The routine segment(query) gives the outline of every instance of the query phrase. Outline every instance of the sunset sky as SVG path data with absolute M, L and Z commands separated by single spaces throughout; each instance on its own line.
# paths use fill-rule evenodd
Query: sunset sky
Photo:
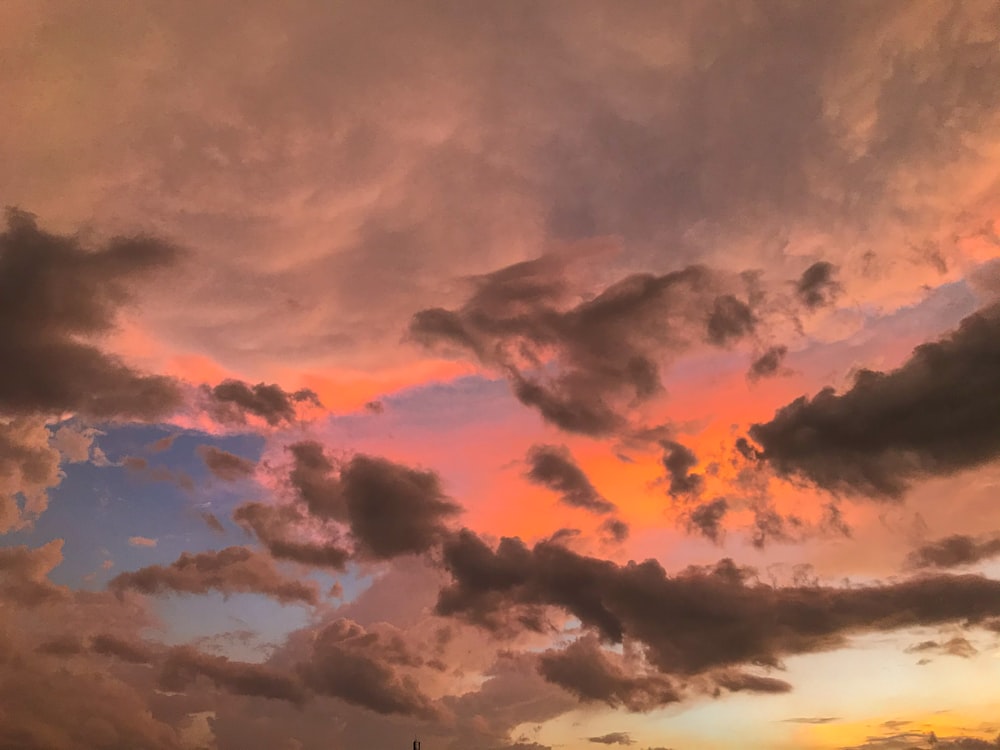
M 13 750 L 407 750 L 415 737 L 425 750 L 984 750 L 997 747 L 1000 730 L 1000 4 L 992 0 L 562 2 L 375 0 L 93 2 L 6 0 L 0 8 L 0 511 L 0 749 Z

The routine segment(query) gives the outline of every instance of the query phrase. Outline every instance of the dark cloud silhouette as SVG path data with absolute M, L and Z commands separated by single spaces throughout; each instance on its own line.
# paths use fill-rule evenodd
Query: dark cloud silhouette
M 297 603 L 316 604 L 319 598 L 316 584 L 286 577 L 275 567 L 271 558 L 244 547 L 228 547 L 222 550 L 197 553 L 184 553 L 174 562 L 167 566 L 155 565 L 120 574 L 109 582 L 109 589 L 120 594 L 129 590 L 152 595 L 172 593 L 204 594 L 214 590 L 225 594 L 244 593 L 258 593 L 274 598 L 283 603 Z
M 553 257 L 541 257 L 475 278 L 471 297 L 457 310 L 436 308 L 419 311 L 410 322 L 410 336 L 421 344 L 461 350 L 508 376 L 518 400 L 537 409 L 546 420 L 567 431 L 593 435 L 609 434 L 623 425 L 629 404 L 641 402 L 662 391 L 659 362 L 706 337 L 717 345 L 727 343 L 753 330 L 754 318 L 749 306 L 732 294 L 720 294 L 726 287 L 741 288 L 749 282 L 696 266 L 663 275 L 635 274 L 612 284 L 591 299 L 572 304 L 563 278 L 565 262 Z
M 751 692 L 777 694 L 790 692 L 792 688 L 791 684 L 785 681 L 770 677 L 731 670 L 713 674 L 712 681 L 720 688 L 732 692 Z
M 831 491 L 863 494 L 878 498 L 898 499 L 915 478 L 948 475 L 989 462 L 1000 456 L 1000 435 L 993 417 L 1000 409 L 1000 306 L 992 305 L 964 319 L 957 330 L 939 341 L 920 345 L 900 368 L 886 373 L 862 370 L 849 390 L 839 396 L 829 387 L 810 399 L 802 397 L 781 408 L 770 422 L 753 425 L 749 434 L 762 448 L 762 457 L 779 475 L 803 478 Z
M 681 696 L 671 681 L 660 675 L 636 675 L 633 670 L 613 661 L 611 655 L 600 647 L 596 638 L 586 636 L 560 651 L 546 651 L 539 658 L 539 671 L 549 681 L 565 689 L 585 702 L 602 702 L 613 708 L 623 707 L 632 712 L 645 712 L 681 700 Z
M 530 468 L 526 474 L 527 478 L 560 494 L 561 501 L 567 505 L 580 508 L 599 514 L 609 513 L 615 511 L 615 505 L 601 496 L 593 486 L 586 475 L 573 459 L 566 446 L 540 445 L 531 446 L 526 457 Z
M 857 633 L 969 621 L 976 622 L 1000 613 L 1000 583 L 977 576 L 936 575 L 886 584 L 846 588 L 807 585 L 776 587 L 753 581 L 751 572 L 725 560 L 712 567 L 691 567 L 671 577 L 653 560 L 621 566 L 609 561 L 580 555 L 557 544 L 542 541 L 530 549 L 519 540 L 504 538 L 495 551 L 468 530 L 454 535 L 443 547 L 443 563 L 454 580 L 439 593 L 437 613 L 462 618 L 488 628 L 496 628 L 519 607 L 558 606 L 606 641 L 620 642 L 626 637 L 644 644 L 649 663 L 664 675 L 691 675 L 748 664 L 777 665 L 784 656 L 831 649 Z
M 788 350 L 786 346 L 780 345 L 770 347 L 756 359 L 752 363 L 748 371 L 747 376 L 749 380 L 755 381 L 778 374 L 779 370 Z
M 817 725 L 832 723 L 839 721 L 840 717 L 798 717 L 782 720 L 786 723 Z
M 287 701 L 295 705 L 303 705 L 307 696 L 305 689 L 295 677 L 280 673 L 265 665 L 232 661 L 226 657 L 208 654 L 187 646 L 180 646 L 169 650 L 163 662 L 160 677 L 160 687 L 172 691 L 182 691 L 199 676 L 207 678 L 218 687 L 232 694 Z
M 415 678 L 398 674 L 397 666 L 418 666 L 422 661 L 407 649 L 400 639 L 386 641 L 377 632 L 370 632 L 356 623 L 345 619 L 338 619 L 316 634 L 309 660 L 300 665 L 299 670 L 306 683 L 316 692 L 334 697 L 385 715 L 394 714 L 424 718 L 434 718 L 438 713 L 431 701 L 421 692 Z
M 350 551 L 343 546 L 336 532 L 326 528 L 322 530 L 321 540 L 317 540 L 314 532 L 308 541 L 295 538 L 305 525 L 307 520 L 295 505 L 271 505 L 255 502 L 249 502 L 237 507 L 233 514 L 234 520 L 253 532 L 256 537 L 264 544 L 273 557 L 313 566 L 343 570 L 351 555 Z
M 151 466 L 146 458 L 138 456 L 125 456 L 122 460 L 122 465 L 139 477 L 149 481 L 160 481 L 174 484 L 189 492 L 194 490 L 194 481 L 189 475 L 182 471 L 171 470 L 163 466 Z
M 836 281 L 837 267 L 827 261 L 818 261 L 807 268 L 796 283 L 796 294 L 804 306 L 811 310 L 832 304 L 842 289 L 840 284 Z
M 414 469 L 380 458 L 360 454 L 353 457 L 341 470 L 340 481 L 351 532 L 362 553 L 377 559 L 389 559 L 400 555 L 422 553 L 434 546 L 445 533 L 444 521 L 460 511 L 460 507 L 445 498 L 437 475 L 433 472 Z
M 753 332 L 756 322 L 753 312 L 749 305 L 732 295 L 723 295 L 716 298 L 707 325 L 707 337 L 710 342 L 718 346 L 724 346 Z
M 299 499 L 304 502 L 311 514 L 321 518 L 328 518 L 342 521 L 346 520 L 346 507 L 333 461 L 326 456 L 322 444 L 316 441 L 308 440 L 298 442 L 288 446 L 287 450 L 292 454 L 293 462 L 288 479 L 291 487 Z
M 628 538 L 630 531 L 629 525 L 620 519 L 616 518 L 611 518 L 606 520 L 601 524 L 600 529 L 607 537 L 611 541 L 617 543 L 623 542 Z
M 719 542 L 722 532 L 722 521 L 730 506 L 725 498 L 717 498 L 709 502 L 702 504 L 692 509 L 688 516 L 688 528 L 692 530 L 696 529 L 707 538 L 714 542 Z
M 1000 536 L 977 538 L 966 535 L 954 535 L 923 544 L 908 555 L 906 562 L 909 568 L 950 568 L 974 564 L 1000 555 Z
M 690 472 L 698 463 L 697 457 L 692 450 L 677 442 L 664 439 L 660 444 L 664 450 L 662 462 L 667 472 L 669 482 L 668 491 L 673 497 L 696 495 L 700 492 L 704 484 L 702 475 Z
M 613 732 L 601 736 L 589 737 L 588 741 L 592 743 L 611 745 L 613 744 L 626 745 L 631 745 L 635 742 L 627 732 Z
M 8 209 L 6 230 L 0 236 L 0 358 L 7 365 L 0 376 L 0 412 L 12 414 L 75 412 L 94 419 L 127 419 L 152 420 L 169 414 L 181 405 L 181 390 L 171 378 L 140 373 L 87 341 L 113 330 L 119 310 L 133 300 L 136 283 L 172 265 L 178 257 L 177 248 L 150 237 L 115 238 L 100 249 L 85 249 L 77 238 L 46 233 L 29 213 Z
M 64 635 L 49 639 L 43 642 L 36 647 L 35 652 L 38 653 L 63 658 L 77 655 L 83 653 L 84 649 L 83 645 L 79 638 L 75 636 Z
M 226 481 L 237 481 L 252 475 L 255 467 L 254 462 L 229 452 L 210 445 L 200 445 L 196 450 L 212 474 L 219 479 Z
M 271 426 L 294 422 L 297 418 L 296 404 L 310 403 L 316 406 L 321 406 L 317 395 L 309 389 L 303 389 L 293 392 L 287 392 L 277 385 L 261 383 L 254 385 L 230 378 L 213 387 L 204 386 L 204 393 L 208 401 L 208 409 L 213 418 L 224 424 L 246 424 L 247 416 L 251 415 L 262 419 Z
M 936 750 L 997 750 L 1000 746 L 1000 737 L 993 741 L 969 736 L 939 737 L 933 732 L 918 732 L 912 731 L 868 737 L 864 744 L 847 747 L 843 747 L 839 750 L 925 750 L 929 748 Z

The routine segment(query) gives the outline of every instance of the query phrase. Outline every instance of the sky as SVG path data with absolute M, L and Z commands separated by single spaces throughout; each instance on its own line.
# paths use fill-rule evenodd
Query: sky
M 983 750 L 1000 746 L 1000 4 L 990 1 L 409 2 L 87 2 L 8 0 L 0 4 L 0 376 L 0 747 L 16 750 L 403 750 L 418 738 L 425 750 Z

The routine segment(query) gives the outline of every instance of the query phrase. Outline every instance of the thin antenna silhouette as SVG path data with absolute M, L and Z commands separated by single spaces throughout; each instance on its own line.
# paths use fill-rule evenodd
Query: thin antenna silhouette
M 413 747 L 412 750 L 421 750 L 421 744 L 419 740 L 415 739 L 414 739 L 413 743 Z

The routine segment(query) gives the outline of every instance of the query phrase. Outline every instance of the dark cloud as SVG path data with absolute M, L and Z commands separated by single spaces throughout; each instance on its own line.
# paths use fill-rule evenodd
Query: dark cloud
M 207 678 L 218 687 L 233 694 L 287 701 L 295 705 L 302 705 L 306 699 L 305 689 L 295 677 L 280 673 L 265 665 L 232 661 L 226 657 L 208 654 L 188 646 L 181 646 L 170 649 L 162 665 L 160 684 L 162 688 L 172 691 L 182 691 L 199 676 Z
M 762 448 L 762 458 L 782 476 L 801 477 L 831 491 L 858 493 L 880 498 L 899 499 L 912 481 L 920 477 L 948 475 L 989 462 L 1000 456 L 1000 434 L 993 418 L 1000 408 L 1000 305 L 993 305 L 964 319 L 957 330 L 938 342 L 920 345 L 900 368 L 886 373 L 864 370 L 858 374 L 852 388 L 839 396 L 829 387 L 810 399 L 802 397 L 780 409 L 770 422 L 753 425 L 749 434 Z
M 626 637 L 644 644 L 649 663 L 665 675 L 691 675 L 748 664 L 777 665 L 784 656 L 827 650 L 844 643 L 847 636 L 866 632 L 969 621 L 977 622 L 1000 613 L 1000 582 L 979 577 L 943 575 L 915 578 L 894 583 L 847 588 L 807 585 L 776 587 L 753 581 L 751 572 L 725 560 L 710 568 L 691 567 L 671 577 L 653 560 L 620 566 L 610 561 L 583 556 L 556 544 L 542 542 L 529 549 L 518 539 L 504 538 L 495 551 L 469 531 L 460 532 L 444 545 L 443 562 L 454 581 L 439 593 L 438 614 L 460 617 L 487 627 L 495 627 L 519 607 L 555 606 L 574 616 L 605 640 L 619 643 Z
M 779 370 L 788 350 L 786 346 L 780 345 L 768 348 L 763 354 L 753 361 L 748 371 L 747 376 L 749 380 L 755 381 L 778 374 Z
M 0 411 L 12 414 L 76 412 L 95 419 L 124 418 L 150 420 L 165 416 L 181 405 L 181 388 L 170 378 L 142 374 L 87 341 L 113 330 L 119 310 L 133 300 L 136 283 L 173 264 L 179 253 L 172 245 L 147 237 L 116 238 L 98 250 L 87 249 L 74 237 L 50 234 L 39 229 L 32 215 L 9 209 L 6 230 L 0 236 L 0 360 L 7 363 L 0 378 Z
M 526 475 L 529 479 L 560 494 L 560 499 L 567 505 L 580 508 L 599 514 L 609 513 L 615 511 L 615 505 L 601 496 L 593 486 L 586 475 L 573 459 L 566 446 L 542 445 L 531 446 L 527 455 L 529 469 Z
M 460 507 L 445 498 L 437 474 L 400 465 L 381 458 L 360 454 L 353 457 L 341 471 L 340 480 L 351 532 L 363 553 L 377 559 L 387 559 L 401 555 L 425 552 L 437 543 L 445 532 L 444 521 L 460 511 Z
M 661 706 L 680 701 L 681 697 L 671 681 L 660 675 L 635 675 L 634 671 L 612 660 L 613 656 L 601 648 L 596 638 L 586 637 L 577 641 L 560 651 L 545 651 L 539 659 L 539 672 L 549 681 L 565 689 L 585 702 L 602 702 L 613 708 L 623 707 L 632 712 L 648 712 Z
M 122 460 L 122 465 L 135 474 L 149 481 L 160 481 L 174 484 L 189 492 L 194 490 L 194 480 L 183 471 L 173 470 L 163 466 L 151 466 L 146 458 L 135 456 L 125 456 Z
M 712 681 L 720 688 L 732 692 L 752 692 L 774 694 L 786 693 L 792 691 L 792 685 L 785 681 L 770 677 L 731 670 L 713 674 Z
M 908 555 L 906 562 L 909 568 L 950 568 L 974 564 L 1000 555 L 1000 536 L 976 538 L 966 535 L 954 535 L 923 544 Z
M 692 450 L 675 441 L 666 440 L 660 442 L 664 452 L 662 462 L 667 472 L 669 483 L 669 493 L 675 497 L 699 494 L 704 484 L 702 475 L 690 472 L 698 463 L 697 457 Z
M 474 279 L 474 291 L 462 307 L 454 311 L 437 308 L 420 311 L 411 320 L 410 335 L 424 345 L 459 349 L 508 376 L 518 400 L 539 410 L 545 419 L 567 431 L 593 435 L 609 434 L 623 425 L 629 405 L 644 401 L 662 391 L 659 362 L 699 341 L 708 314 L 708 339 L 720 345 L 751 332 L 755 320 L 749 307 L 733 295 L 719 295 L 726 286 L 739 287 L 748 283 L 696 265 L 665 275 L 635 274 L 612 284 L 591 299 L 571 304 L 564 277 L 565 261 L 552 257 L 519 263 Z
M 293 458 L 293 464 L 289 474 L 289 483 L 299 499 L 305 503 L 311 514 L 321 518 L 330 518 L 342 521 L 346 519 L 346 509 L 338 478 L 334 473 L 335 467 L 333 461 L 326 456 L 322 444 L 316 441 L 309 440 L 295 443 L 287 447 Z
M 303 389 L 293 392 L 287 392 L 277 385 L 261 383 L 254 385 L 230 378 L 213 387 L 205 386 L 204 393 L 208 401 L 208 410 L 217 421 L 224 424 L 246 424 L 248 414 L 257 417 L 272 426 L 293 422 L 297 419 L 296 404 L 309 403 L 317 406 L 321 405 L 317 395 L 309 389 Z
M 225 481 L 237 481 L 252 475 L 255 467 L 254 462 L 241 457 L 237 455 L 210 445 L 202 445 L 197 447 L 197 452 L 213 475 L 218 478 Z
M 904 732 L 870 737 L 862 744 L 849 747 L 843 747 L 839 750 L 924 750 L 929 747 L 935 750 L 997 750 L 1000 746 L 1000 737 L 992 741 L 968 736 L 940 737 L 933 732 Z
M 68 636 L 64 635 L 49 639 L 41 643 L 35 648 L 36 653 L 59 657 L 67 657 L 81 654 L 84 650 L 83 645 L 79 638 L 75 636 Z
M 616 518 L 611 518 L 606 520 L 601 524 L 600 529 L 607 537 L 611 541 L 617 543 L 623 542 L 628 538 L 630 531 L 629 525 L 620 519 Z
M 702 504 L 692 509 L 688 516 L 688 529 L 696 529 L 707 538 L 714 542 L 719 542 L 723 530 L 721 524 L 729 508 L 729 504 L 725 498 L 717 498 L 709 502 Z
M 836 281 L 837 267 L 827 261 L 818 261 L 804 271 L 796 284 L 796 294 L 803 305 L 812 310 L 821 307 L 832 304 L 841 290 L 841 285 Z
M 398 666 L 415 666 L 422 663 L 417 656 L 409 652 L 401 640 L 387 642 L 377 633 L 367 631 L 357 623 L 340 618 L 316 634 L 309 660 L 299 667 L 304 680 L 313 690 L 386 715 L 397 714 L 422 718 L 434 718 L 439 712 L 422 692 L 413 676 L 398 674 Z
M 819 725 L 837 722 L 841 719 L 838 717 L 798 717 L 782 720 L 787 723 L 791 723 L 815 725 Z
M 244 547 L 228 547 L 222 550 L 197 553 L 184 553 L 174 562 L 167 566 L 155 565 L 120 574 L 110 581 L 109 588 L 119 594 L 129 590 L 152 595 L 171 593 L 205 594 L 213 590 L 226 594 L 243 593 L 258 593 L 274 598 L 283 603 L 297 603 L 316 604 L 319 598 L 316 584 L 287 577 L 277 570 L 271 558 Z
M 587 741 L 594 743 L 610 745 L 614 744 L 625 745 L 635 744 L 628 732 L 613 732 L 601 736 L 589 737 Z
M 350 557 L 350 551 L 342 546 L 336 533 L 324 528 L 318 541 L 314 533 L 308 541 L 294 538 L 296 534 L 300 534 L 307 520 L 295 505 L 271 505 L 255 502 L 250 502 L 237 507 L 233 514 L 234 520 L 253 532 L 266 547 L 273 557 L 313 566 L 343 570 Z
M 749 305 L 732 295 L 723 295 L 716 298 L 707 325 L 707 337 L 710 342 L 718 346 L 724 346 L 753 332 L 756 324 L 756 319 Z

